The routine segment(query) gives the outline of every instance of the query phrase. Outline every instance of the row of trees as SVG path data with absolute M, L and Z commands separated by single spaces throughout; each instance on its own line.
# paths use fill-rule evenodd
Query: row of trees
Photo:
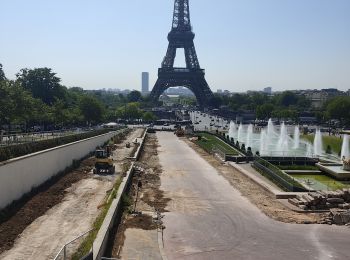
M 0 126 L 6 126 L 10 128 L 14 125 L 19 125 L 26 130 L 37 125 L 43 126 L 46 128 L 58 128 L 74 126 L 85 126 L 119 118 L 143 118 L 148 121 L 155 120 L 153 113 L 146 113 L 142 111 L 141 106 L 143 100 L 139 91 L 132 91 L 128 96 L 111 94 L 104 91 L 87 91 L 77 87 L 67 88 L 61 84 L 61 80 L 50 68 L 22 69 L 16 76 L 16 80 L 8 80 L 5 75 L 0 63 Z
M 348 96 L 343 96 L 339 97 L 336 97 L 328 102 L 327 103 L 323 112 L 321 115 L 324 119 L 325 120 L 333 119 L 337 119 L 342 123 L 340 124 L 350 126 L 350 97 Z
M 231 96 L 227 96 L 215 95 L 215 103 L 219 106 L 225 106 L 237 112 L 252 111 L 256 113 L 257 119 L 267 119 L 272 117 L 282 119 L 291 119 L 297 121 L 300 114 L 307 112 L 314 114 L 320 122 L 325 122 L 331 119 L 338 119 L 344 125 L 350 125 L 350 97 L 346 96 L 336 97 L 330 100 L 320 109 L 312 109 L 311 105 L 311 101 L 302 95 L 298 95 L 290 91 L 286 91 L 279 94 L 272 96 L 267 95 L 263 93 L 235 94 Z
M 235 94 L 232 96 L 218 96 L 221 100 L 221 105 L 226 106 L 235 111 L 241 112 L 242 111 L 252 111 L 256 112 L 257 118 L 260 119 L 264 119 L 272 117 L 281 118 L 296 118 L 299 112 L 304 111 L 310 106 L 310 102 L 303 96 L 298 96 L 293 93 L 289 91 L 287 91 L 272 97 L 262 93 L 240 94 Z

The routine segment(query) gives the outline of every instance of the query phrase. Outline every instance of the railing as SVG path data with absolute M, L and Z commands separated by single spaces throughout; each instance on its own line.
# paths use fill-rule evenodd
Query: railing
M 72 135 L 88 132 L 94 130 L 96 130 L 95 129 L 88 129 L 78 129 L 62 131 L 58 131 L 38 132 L 26 133 L 2 134 L 0 132 L 0 146 L 7 146 L 21 144 L 34 142 L 51 139 L 57 138 L 65 136 Z
M 289 191 L 297 191 L 301 192 L 306 191 L 298 181 L 289 175 L 284 172 L 274 165 L 263 159 L 259 157 L 255 157 L 254 161 L 253 162 L 253 166 L 267 175 Z
M 226 153 L 219 148 L 220 147 L 214 146 L 213 146 L 211 150 L 213 151 L 211 152 L 220 156 L 218 157 L 221 157 L 224 161 L 226 157 Z
M 64 245 L 55 257 L 54 260 L 66 260 L 70 259 L 75 252 L 75 251 L 78 247 L 83 237 L 89 234 L 95 229 L 92 229 L 88 231 L 75 238 Z

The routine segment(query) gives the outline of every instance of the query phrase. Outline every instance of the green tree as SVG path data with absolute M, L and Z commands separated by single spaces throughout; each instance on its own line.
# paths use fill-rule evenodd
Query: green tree
M 102 104 L 95 98 L 91 96 L 86 95 L 85 94 L 80 101 L 79 107 L 84 119 L 88 124 L 100 122 L 104 119 L 103 118 L 104 113 Z
M 0 81 L 2 81 L 6 80 L 5 74 L 3 70 L 2 64 L 0 62 Z
M 278 104 L 285 107 L 288 107 L 292 105 L 296 105 L 298 101 L 298 96 L 292 92 L 290 91 L 286 91 L 281 94 L 277 96 L 276 96 Z
M 23 88 L 31 92 L 34 98 L 40 98 L 45 104 L 52 105 L 56 99 L 64 99 L 66 89 L 60 85 L 60 78 L 56 77 L 56 73 L 53 73 L 50 68 L 38 68 L 36 69 L 22 69 L 17 75 L 17 81 L 20 82 Z
M 137 102 L 132 102 L 119 107 L 119 108 L 115 110 L 115 117 L 121 119 L 139 119 L 142 117 L 143 113 L 143 112 L 140 108 L 140 104 Z
M 308 99 L 304 96 L 298 96 L 297 107 L 300 110 L 298 111 L 302 111 L 309 110 L 311 106 L 311 100 Z
M 266 94 L 258 93 L 254 93 L 250 96 L 249 100 L 250 102 L 249 106 L 251 110 L 256 110 L 258 106 L 265 105 L 268 100 L 267 96 Z
M 140 107 L 140 104 L 137 102 L 131 102 L 133 103 L 128 103 L 126 106 L 126 117 L 130 119 L 137 119 L 141 118 L 142 114 L 142 112 L 139 107 Z
M 267 119 L 271 118 L 272 114 L 273 111 L 275 107 L 272 104 L 268 103 L 266 104 L 264 104 L 257 107 L 256 111 L 256 115 L 258 119 Z
M 142 118 L 144 121 L 149 122 L 156 120 L 156 116 L 151 112 L 148 111 L 148 112 L 143 113 Z
M 58 100 L 53 104 L 52 109 L 54 116 L 54 121 L 57 126 L 61 126 L 62 127 L 67 124 L 70 120 L 70 112 L 65 103 L 63 100 Z
M 30 92 L 26 91 L 22 87 L 18 82 L 8 81 L 0 81 L 0 96 L 2 97 L 0 100 L 0 126 L 2 123 L 10 125 L 14 123 L 29 125 L 27 124 L 39 120 L 41 120 L 48 115 L 47 114 L 48 109 L 44 105 L 41 100 L 33 98 Z
M 142 97 L 141 93 L 138 91 L 134 90 L 132 91 L 128 94 L 127 98 L 129 102 L 136 102 L 141 101 Z
M 216 108 L 219 108 L 222 104 L 222 100 L 220 96 L 216 95 L 214 95 L 209 101 L 210 105 Z
M 15 108 L 15 104 L 12 101 L 11 92 L 11 88 L 9 82 L 5 81 L 0 81 L 0 126 L 3 124 L 8 124 L 11 120 L 13 117 L 14 112 Z
M 347 97 L 343 96 L 341 97 L 337 97 L 331 100 L 328 104 L 326 108 L 327 113 L 331 119 L 338 119 L 343 123 L 349 124 L 350 122 L 350 97 Z

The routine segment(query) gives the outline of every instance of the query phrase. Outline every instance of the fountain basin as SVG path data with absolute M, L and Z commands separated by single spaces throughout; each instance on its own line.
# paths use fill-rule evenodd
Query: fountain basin
M 350 171 L 347 171 L 343 169 L 343 164 L 339 163 L 317 163 L 316 165 L 321 171 L 325 172 L 333 177 L 337 180 L 350 180 Z
M 337 190 L 345 188 L 350 188 L 350 182 L 347 182 L 336 180 L 326 175 L 320 174 L 290 174 L 293 178 L 299 182 L 304 186 L 308 187 L 308 189 L 313 190 Z

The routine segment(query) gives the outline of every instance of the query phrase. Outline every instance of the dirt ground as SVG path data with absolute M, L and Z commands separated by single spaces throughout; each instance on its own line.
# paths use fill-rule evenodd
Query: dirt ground
M 26 203 L 20 206 L 15 214 L 5 222 L 0 224 L 0 254 L 0 259 L 49 259 L 54 257 L 65 243 L 90 229 L 91 225 L 98 214 L 100 205 L 113 185 L 114 181 L 119 177 L 118 170 L 129 155 L 133 148 L 132 145 L 129 149 L 125 147 L 126 142 L 131 142 L 142 134 L 142 129 L 137 129 L 129 133 L 127 137 L 119 142 L 116 147 L 113 157 L 116 167 L 116 174 L 112 176 L 93 175 L 92 170 L 94 163 L 94 158 L 90 158 L 82 162 L 81 166 L 76 170 L 66 174 L 44 190 L 35 195 Z
M 320 223 L 325 215 L 317 213 L 298 213 L 293 211 L 282 204 L 271 194 L 253 182 L 242 173 L 231 166 L 221 161 L 208 153 L 186 138 L 181 138 L 203 158 L 219 171 L 220 174 L 235 188 L 240 191 L 242 195 L 246 197 L 264 213 L 271 218 L 278 221 L 288 223 Z
M 95 160 L 94 158 L 88 158 L 82 162 L 80 167 L 62 177 L 53 185 L 42 191 L 30 199 L 22 206 L 13 210 L 17 211 L 13 216 L 6 221 L 0 224 L 0 253 L 10 249 L 13 245 L 15 240 L 24 230 L 28 226 L 35 220 L 57 204 L 61 203 L 67 192 L 66 191 L 71 185 L 87 177 L 87 173 L 90 172 L 94 164 Z
M 157 151 L 158 144 L 155 134 L 148 134 L 140 160 L 137 164 L 138 169 L 142 169 L 140 173 L 135 173 L 129 194 L 130 204 L 129 208 L 125 211 L 115 236 L 112 242 L 113 245 L 111 255 L 114 257 L 122 257 L 122 259 L 130 257 L 129 253 L 132 251 L 133 257 L 144 259 L 141 257 L 146 257 L 145 255 L 139 256 L 146 253 L 148 247 L 150 248 L 149 253 L 154 252 L 154 239 L 149 238 L 156 234 L 157 226 L 152 219 L 156 215 L 155 211 L 164 212 L 169 199 L 165 198 L 163 193 L 160 189 L 160 175 L 162 171 L 159 163 Z M 138 245 L 131 241 L 125 244 L 126 234 L 131 234 L 145 238 L 142 246 L 142 250 L 137 250 Z M 142 187 L 139 191 L 136 206 L 136 211 L 142 214 L 129 214 L 133 210 L 137 192 L 137 185 L 140 180 L 142 184 Z M 154 259 L 159 256 L 153 256 Z M 132 246 L 129 244 L 134 243 Z

